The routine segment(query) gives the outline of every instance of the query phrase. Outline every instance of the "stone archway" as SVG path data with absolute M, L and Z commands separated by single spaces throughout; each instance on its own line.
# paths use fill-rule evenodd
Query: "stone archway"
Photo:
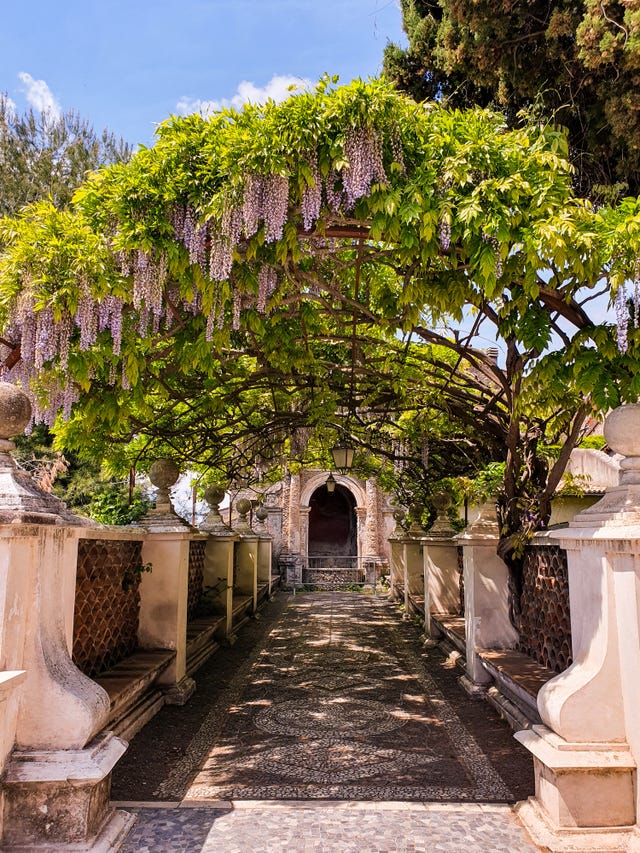
M 311 584 L 338 581 L 349 583 L 362 581 L 362 560 L 366 550 L 365 537 L 365 522 L 367 514 L 367 501 L 366 490 L 360 482 L 350 476 L 335 473 L 336 489 L 332 496 L 326 490 L 326 482 L 329 472 L 308 472 L 300 496 L 300 549 L 303 565 L 303 579 Z

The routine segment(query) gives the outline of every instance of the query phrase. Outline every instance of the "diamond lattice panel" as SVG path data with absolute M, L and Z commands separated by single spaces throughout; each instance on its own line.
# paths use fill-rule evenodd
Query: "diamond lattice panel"
M 572 663 L 572 645 L 569 600 L 569 589 L 566 552 L 557 546 L 531 546 L 526 549 L 524 558 L 521 627 L 518 649 L 527 654 L 539 663 L 558 673 L 566 669 Z
M 142 542 L 132 541 L 94 540 L 79 540 L 74 624 L 73 661 L 86 675 L 93 676 L 105 671 L 131 654 L 136 649 L 140 600 L 139 590 Z
M 203 575 L 206 540 L 190 541 L 189 556 L 189 572 L 188 589 L 187 612 L 187 619 L 192 619 L 202 595 L 204 579 Z

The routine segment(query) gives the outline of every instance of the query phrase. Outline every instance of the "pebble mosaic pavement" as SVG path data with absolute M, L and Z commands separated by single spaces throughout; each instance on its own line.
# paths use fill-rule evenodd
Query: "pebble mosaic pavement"
M 386 600 L 330 592 L 293 597 L 269 634 L 233 676 L 184 751 L 152 793 L 154 798 L 174 803 L 123 806 L 138 816 L 122 851 L 208 852 L 213 851 L 412 851 L 532 853 L 537 850 L 527 839 L 507 804 L 517 799 L 425 667 L 413 623 L 403 622 L 396 608 Z

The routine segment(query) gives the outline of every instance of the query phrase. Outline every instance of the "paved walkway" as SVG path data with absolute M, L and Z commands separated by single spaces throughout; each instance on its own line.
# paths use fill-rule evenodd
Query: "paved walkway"
M 219 654 L 197 676 L 198 690 L 190 711 L 192 730 L 185 735 L 183 717 L 178 754 L 172 751 L 180 719 L 175 708 L 161 714 L 135 739 L 114 781 L 114 795 L 138 815 L 123 851 L 324 851 L 502 851 L 531 853 L 535 850 L 514 818 L 509 804 L 531 793 L 530 760 L 485 703 L 470 703 L 455 684 L 455 675 L 438 654 L 423 652 L 415 625 L 402 619 L 397 608 L 385 601 L 354 594 L 327 593 L 303 595 L 273 603 L 247 639 L 249 647 Z

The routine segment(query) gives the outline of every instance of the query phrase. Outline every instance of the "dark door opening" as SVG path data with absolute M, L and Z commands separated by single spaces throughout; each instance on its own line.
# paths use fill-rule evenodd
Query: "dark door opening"
M 342 566 L 355 568 L 357 564 L 357 520 L 355 510 L 355 500 L 350 491 L 338 483 L 334 492 L 330 493 L 324 485 L 315 490 L 310 500 L 308 548 L 309 565 Z

